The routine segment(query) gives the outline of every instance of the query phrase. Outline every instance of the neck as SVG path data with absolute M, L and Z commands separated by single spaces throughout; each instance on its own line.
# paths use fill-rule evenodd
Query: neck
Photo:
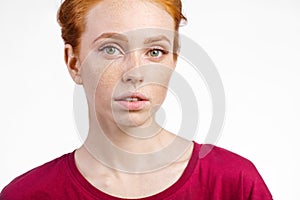
M 138 154 L 143 153 L 148 153 L 159 150 L 172 141 L 175 135 L 165 130 L 151 118 L 146 122 L 142 125 L 138 126 L 130 125 L 132 126 L 123 126 L 119 125 L 114 121 L 110 120 L 110 118 L 100 117 L 99 116 L 99 120 L 91 117 L 89 128 L 90 126 L 87 141 L 91 140 L 95 142 L 97 141 L 100 142 L 99 144 L 104 141 L 113 145 L 116 147 L 125 151 Z
M 147 125 L 143 127 L 140 126 L 136 127 L 120 127 L 107 119 L 101 119 L 101 129 L 96 118 L 90 116 L 89 131 L 88 136 L 84 144 L 81 149 L 88 153 L 97 161 L 111 168 L 123 171 L 137 173 L 156 170 L 165 166 L 177 159 L 182 155 L 190 144 L 191 143 L 163 129 L 153 120 Z

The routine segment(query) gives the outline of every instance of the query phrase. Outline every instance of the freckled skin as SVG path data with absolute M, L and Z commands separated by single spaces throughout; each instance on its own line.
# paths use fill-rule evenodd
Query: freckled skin
M 167 167 L 150 173 L 134 174 L 116 170 L 120 166 L 124 169 L 147 166 L 149 162 L 144 162 L 133 156 L 130 161 L 121 154 L 116 153 L 118 149 L 136 154 L 145 154 L 153 152 L 158 152 L 174 141 L 175 135 L 155 124 L 154 114 L 165 98 L 167 90 L 167 85 L 176 64 L 173 54 L 168 52 L 173 50 L 175 34 L 173 18 L 164 9 L 148 0 L 103 0 L 91 9 L 86 18 L 86 29 L 82 35 L 77 65 L 82 81 L 89 107 L 89 131 L 88 136 L 83 146 L 76 150 L 75 157 L 77 166 L 86 179 L 97 188 L 109 194 L 120 197 L 138 198 L 160 192 L 176 182 L 185 168 L 192 151 L 192 142 L 182 139 L 178 139 L 190 149 L 176 149 L 179 153 L 176 161 Z M 115 98 L 124 92 L 138 92 L 149 98 L 142 110 L 129 111 L 121 107 Z M 111 32 L 121 34 L 128 41 L 122 42 L 109 39 L 93 42 L 101 35 Z M 159 47 L 164 49 L 158 57 L 150 57 L 149 50 Z M 159 40 L 146 45 L 147 39 L 164 35 L 169 42 Z M 150 161 L 153 165 L 162 163 L 161 158 L 169 157 L 169 155 L 161 155 Z M 112 55 L 103 50 L 108 45 L 113 46 L 117 51 L 110 51 Z M 137 138 L 141 133 L 145 135 L 145 139 Z M 105 158 L 109 167 L 102 162 L 101 158 Z M 105 138 L 109 138 L 110 142 L 105 142 Z M 150 125 L 154 124 L 154 130 Z M 112 142 L 115 146 L 109 146 Z M 69 52 L 71 47 L 67 46 Z M 101 131 L 98 125 L 103 129 Z
M 139 48 L 143 48 L 143 37 L 142 32 L 137 35 L 141 42 L 137 42 L 136 36 L 130 36 L 130 31 L 137 29 L 153 27 L 160 29 L 165 29 L 174 30 L 174 22 L 172 17 L 167 12 L 153 4 L 146 1 L 131 1 L 127 0 L 123 1 L 106 1 L 104 0 L 89 12 L 87 19 L 86 30 L 82 36 L 80 54 L 80 59 L 82 62 L 82 71 L 83 83 L 89 102 L 93 102 L 92 98 L 95 98 L 95 104 L 98 120 L 103 121 L 108 120 L 112 122 L 114 121 L 112 114 L 111 102 L 113 97 L 113 91 L 117 84 L 125 73 L 131 69 L 140 65 L 151 64 L 151 61 L 143 58 L 144 55 L 140 52 L 129 64 L 128 59 L 107 60 L 99 58 L 94 51 L 95 47 L 93 46 L 92 41 L 103 32 L 114 32 L 129 33 L 128 40 L 129 45 Z M 141 125 L 150 119 L 149 113 L 153 106 L 160 105 L 164 100 L 166 93 L 166 88 L 155 84 L 149 84 L 140 88 L 142 93 L 147 94 L 152 100 L 151 105 L 146 109 L 138 113 L 133 113 L 128 120 L 126 125 Z M 171 53 L 167 57 L 157 63 L 173 68 L 176 64 Z M 136 88 L 129 86 L 125 89 L 131 91 Z M 169 40 L 173 41 L 173 37 Z

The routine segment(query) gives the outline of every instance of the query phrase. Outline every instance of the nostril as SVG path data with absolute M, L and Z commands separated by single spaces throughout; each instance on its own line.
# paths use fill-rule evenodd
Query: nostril
M 129 83 L 135 84 L 138 83 L 142 83 L 144 80 L 143 76 L 136 74 L 125 74 L 122 79 L 124 82 Z

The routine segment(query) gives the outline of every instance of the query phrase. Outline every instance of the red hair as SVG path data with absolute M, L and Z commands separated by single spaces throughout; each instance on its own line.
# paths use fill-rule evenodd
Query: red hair
M 65 0 L 60 7 L 57 14 L 57 20 L 61 27 L 62 37 L 65 43 L 66 44 L 70 44 L 73 48 L 75 53 L 78 53 L 79 48 L 80 44 L 80 39 L 82 34 L 85 30 L 86 22 L 85 18 L 86 18 L 88 12 L 97 4 L 102 0 Z M 153 0 L 156 4 L 160 6 L 164 9 L 173 17 L 175 24 L 174 30 L 178 31 L 181 20 L 187 20 L 182 13 L 182 5 L 181 0 Z M 178 50 L 177 49 L 178 45 L 178 37 L 176 37 L 175 42 L 174 49 Z

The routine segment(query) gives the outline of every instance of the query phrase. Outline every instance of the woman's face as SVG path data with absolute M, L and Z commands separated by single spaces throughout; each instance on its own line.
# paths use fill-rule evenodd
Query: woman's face
M 89 106 L 94 106 L 97 118 L 100 122 L 109 120 L 123 127 L 133 127 L 145 125 L 152 120 L 152 116 L 164 100 L 167 90 L 167 86 L 171 73 L 175 66 L 175 61 L 172 53 L 175 33 L 174 32 L 174 20 L 164 9 L 149 1 L 135 0 L 103 0 L 90 10 L 86 18 L 86 28 L 82 36 L 79 56 L 80 64 L 80 72 L 87 97 Z

